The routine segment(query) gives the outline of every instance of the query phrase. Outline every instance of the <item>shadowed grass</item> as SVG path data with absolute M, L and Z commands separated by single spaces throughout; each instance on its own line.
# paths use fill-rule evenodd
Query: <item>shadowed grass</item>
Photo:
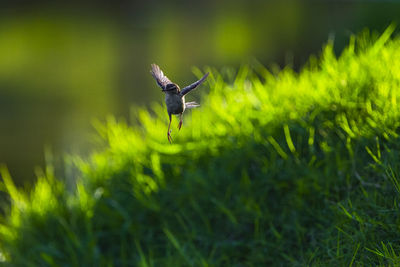
M 389 39 L 394 27 L 389 27 L 383 34 L 375 38 L 364 35 L 350 40 L 349 45 L 338 59 L 334 54 L 331 43 L 325 47 L 320 60 L 312 59 L 299 75 L 288 68 L 274 75 L 256 63 L 241 68 L 231 80 L 212 69 L 208 82 L 211 91 L 201 99 L 201 108 L 185 114 L 183 129 L 179 132 L 173 127 L 174 144 L 169 145 L 166 137 L 167 117 L 162 104 L 154 104 L 151 111 L 140 109 L 133 112 L 139 123 L 131 127 L 110 117 L 105 124 L 96 123 L 96 128 L 105 142 L 102 151 L 93 153 L 89 160 L 73 159 L 80 170 L 75 191 L 66 192 L 64 183 L 55 179 L 50 170 L 40 178 L 32 192 L 24 193 L 15 189 L 4 167 L 2 173 L 4 189 L 10 193 L 13 204 L 8 217 L 3 219 L 0 230 L 2 255 L 10 266 L 238 266 L 305 265 L 335 266 L 350 265 L 399 265 L 399 170 L 400 142 L 398 129 L 400 120 L 400 39 Z

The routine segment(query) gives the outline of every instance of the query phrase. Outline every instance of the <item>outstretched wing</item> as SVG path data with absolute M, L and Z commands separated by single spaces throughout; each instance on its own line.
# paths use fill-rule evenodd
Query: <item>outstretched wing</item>
M 165 89 L 167 84 L 172 84 L 172 83 L 164 74 L 158 65 L 154 64 L 151 64 L 151 70 L 150 72 L 155 79 L 158 85 L 163 89 Z
M 192 84 L 188 86 L 187 86 L 181 90 L 180 95 L 183 96 L 184 96 L 192 90 L 194 89 L 202 83 L 203 83 L 205 79 L 206 79 L 209 74 L 210 73 L 206 73 L 201 79 Z

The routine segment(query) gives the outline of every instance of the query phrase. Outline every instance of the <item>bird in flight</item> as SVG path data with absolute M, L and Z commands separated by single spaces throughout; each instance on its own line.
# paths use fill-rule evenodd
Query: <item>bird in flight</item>
M 167 135 L 168 140 L 170 143 L 172 142 L 170 126 L 171 126 L 171 115 L 175 114 L 180 116 L 180 121 L 178 127 L 180 131 L 182 124 L 182 115 L 186 108 L 193 108 L 201 106 L 195 102 L 185 102 L 185 95 L 198 86 L 206 79 L 209 73 L 207 73 L 199 80 L 185 87 L 181 90 L 179 86 L 175 83 L 171 82 L 164 74 L 158 65 L 154 64 L 151 64 L 151 70 L 150 72 L 155 79 L 157 83 L 165 94 L 165 100 L 167 108 L 169 119 L 169 123 Z

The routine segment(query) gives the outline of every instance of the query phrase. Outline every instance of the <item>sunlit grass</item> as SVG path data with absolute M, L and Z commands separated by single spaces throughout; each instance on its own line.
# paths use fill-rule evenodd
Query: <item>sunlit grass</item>
M 400 117 L 400 39 L 390 37 L 394 27 L 389 27 L 382 35 L 353 37 L 339 58 L 335 56 L 331 42 L 327 44 L 319 59 L 313 58 L 299 74 L 288 68 L 273 74 L 257 63 L 240 68 L 235 75 L 211 69 L 208 81 L 209 93 L 203 94 L 200 108 L 185 113 L 183 129 L 177 131 L 177 119 L 173 120 L 172 144 L 168 143 L 166 133 L 168 120 L 164 106 L 155 102 L 150 110 L 135 109 L 132 117 L 139 122 L 131 126 L 109 117 L 105 123 L 96 122 L 95 127 L 105 142 L 101 152 L 94 152 L 88 160 L 72 159 L 81 172 L 75 178 L 77 187 L 69 192 L 63 183 L 54 178 L 50 168 L 41 176 L 32 192 L 24 193 L 15 188 L 5 168 L 2 169 L 3 184 L 2 189 L 9 192 L 12 202 L 10 214 L 1 220 L 1 256 L 13 266 L 233 266 L 306 265 L 334 266 L 353 265 L 400 265 L 398 217 L 400 157 L 399 125 Z

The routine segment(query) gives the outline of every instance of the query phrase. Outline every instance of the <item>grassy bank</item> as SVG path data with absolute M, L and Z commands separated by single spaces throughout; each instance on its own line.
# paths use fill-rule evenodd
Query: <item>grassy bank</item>
M 231 266 L 310 265 L 332 266 L 353 265 L 400 264 L 399 198 L 400 144 L 399 132 L 400 114 L 400 39 L 390 37 L 393 28 L 389 27 L 383 35 L 351 38 L 348 46 L 338 59 L 333 52 L 332 45 L 328 44 L 319 59 L 311 58 L 308 65 L 298 74 L 287 68 L 274 75 L 258 64 L 243 67 L 237 72 L 224 71 L 221 75 L 214 69 L 208 79 L 209 92 L 203 95 L 200 108 L 185 114 L 183 129 L 178 133 L 175 118 L 172 132 L 173 144 L 169 145 L 166 136 L 167 118 L 165 107 L 155 103 L 151 111 L 140 109 L 133 112 L 138 124 L 130 126 L 110 118 L 105 124 L 95 124 L 103 141 L 103 148 L 93 153 L 88 160 L 72 159 L 80 173 L 72 175 L 77 187 L 71 188 L 69 180 L 55 178 L 50 167 L 39 179 L 32 192 L 26 193 L 16 190 L 4 167 L 2 172 L 3 188 L 11 194 L 12 205 L 9 216 L 2 219 L 0 228 L 2 256 L 10 266 Z

